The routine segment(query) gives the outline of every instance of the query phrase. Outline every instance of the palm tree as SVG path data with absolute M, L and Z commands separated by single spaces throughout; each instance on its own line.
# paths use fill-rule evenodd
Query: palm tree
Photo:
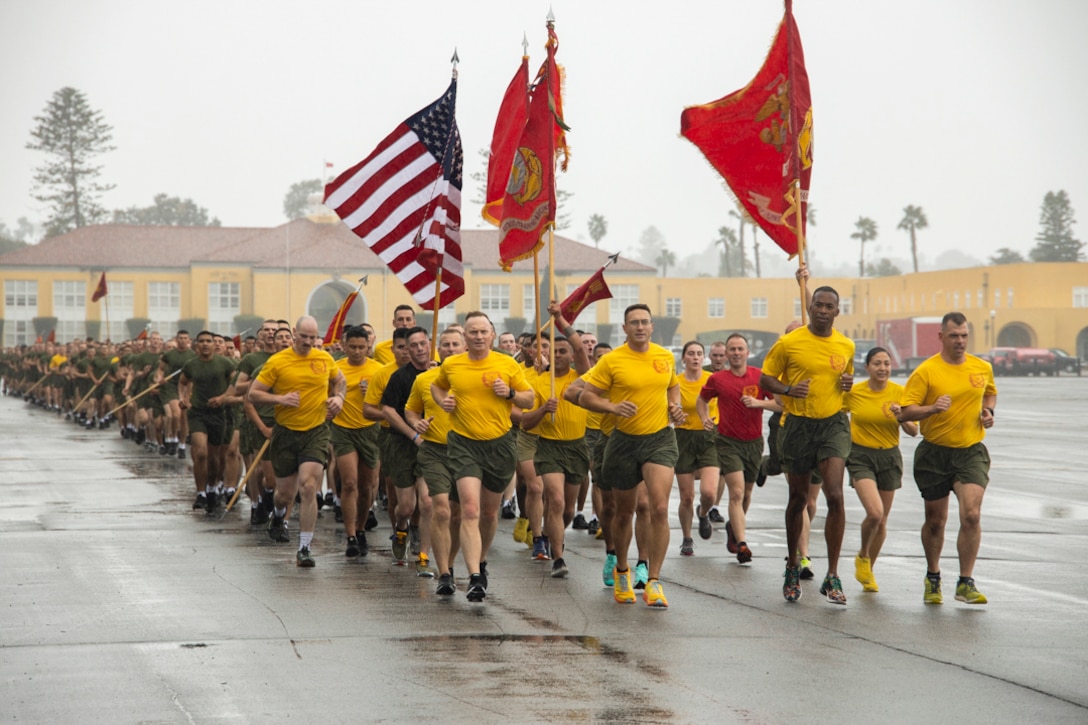
M 714 243 L 721 246 L 719 276 L 728 277 L 739 276 L 734 274 L 734 262 L 737 255 L 738 239 L 736 232 L 730 227 L 723 226 L 718 229 L 719 236 Z M 738 274 L 743 275 L 743 265 Z
M 739 245 L 743 255 L 744 245 L 744 232 L 746 221 L 750 220 L 750 217 L 742 206 L 739 211 L 735 210 L 729 210 L 729 216 L 736 218 L 739 222 Z
M 864 246 L 866 242 L 874 240 L 878 234 L 876 222 L 871 219 L 866 217 L 859 217 L 858 221 L 855 223 L 856 231 L 849 236 L 860 241 L 859 272 L 859 276 L 865 277 L 864 254 Z
M 668 267 L 676 265 L 676 256 L 670 249 L 662 248 L 655 261 L 656 265 L 660 266 L 662 270 L 662 276 L 666 278 Z
M 914 272 L 918 273 L 918 266 L 916 242 L 916 230 L 921 229 L 925 229 L 928 225 L 927 219 L 921 207 L 910 205 L 904 207 L 904 217 L 898 224 L 897 229 L 908 230 L 910 234 L 912 259 Z
M 599 248 L 599 241 L 607 234 L 608 228 L 607 220 L 601 214 L 594 214 L 589 217 L 588 224 L 589 233 L 595 244 L 595 247 Z

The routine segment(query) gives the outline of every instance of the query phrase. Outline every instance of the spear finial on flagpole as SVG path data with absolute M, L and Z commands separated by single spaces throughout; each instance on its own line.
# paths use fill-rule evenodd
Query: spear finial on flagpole
M 553 10 L 551 6 L 549 6 L 549 10 L 546 19 L 549 25 L 555 23 L 555 15 Z
M 608 261 L 603 265 L 602 269 L 606 268 L 612 264 L 617 263 L 620 255 L 619 251 L 607 257 Z
M 523 30 L 523 39 L 522 43 L 523 49 L 523 57 L 528 57 L 528 46 L 529 44 L 527 39 L 527 35 Z
M 457 66 L 459 62 L 459 58 L 456 45 L 451 59 L 452 69 L 452 75 L 455 80 L 457 77 Z

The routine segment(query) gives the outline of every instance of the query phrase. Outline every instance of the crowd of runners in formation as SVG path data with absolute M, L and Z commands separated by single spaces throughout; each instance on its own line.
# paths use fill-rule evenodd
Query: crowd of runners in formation
M 679 487 L 680 555 L 694 555 L 693 525 L 703 540 L 711 538 L 714 523 L 724 523 L 728 549 L 743 566 L 753 561 L 744 523 L 754 485 L 783 472 L 790 488 L 785 514 L 788 550 L 782 594 L 789 603 L 801 598 L 800 580 L 814 577 L 808 550 L 809 526 L 821 489 L 826 500 L 826 574 L 818 591 L 831 603 L 847 604 L 838 566 L 845 532 L 844 479 L 853 487 L 865 511 L 853 573 L 865 592 L 879 591 L 874 575 L 895 493 L 902 483 L 899 431 L 921 436 L 912 474 L 925 502 L 921 537 L 927 563 L 922 601 L 942 603 L 940 559 L 950 494 L 956 494 L 959 511 L 957 601 L 986 604 L 972 577 L 981 537 L 980 510 L 990 468 L 984 433 L 993 424 L 996 390 L 990 365 L 967 352 L 968 325 L 962 313 L 947 313 L 941 326 L 942 351 L 918 367 L 903 387 L 889 380 L 892 361 L 880 347 L 869 351 L 855 381 L 854 343 L 832 327 L 840 307 L 836 290 L 819 286 L 807 300 L 808 324 L 792 323 L 767 354 L 762 370 L 749 365 L 748 341 L 738 333 L 712 344 L 686 343 L 678 370 L 672 351 L 651 342 L 653 323 L 648 305 L 632 304 L 624 313 L 625 342 L 615 348 L 573 328 L 554 302 L 549 309 L 553 329 L 537 335 L 498 334 L 486 314 L 474 311 L 432 341 L 408 305 L 395 309 L 393 339 L 378 342 L 370 324 L 346 327 L 339 342 L 323 350 L 315 319 L 268 320 L 239 349 L 218 333 L 180 331 L 167 342 L 157 332 L 116 346 L 107 342 L 42 343 L 5 351 L 0 363 L 4 391 L 91 428 L 109 428 L 116 421 L 122 436 L 162 456 L 191 457 L 197 508 L 214 514 L 234 499 L 244 471 L 251 526 L 266 526 L 272 540 L 288 543 L 291 508 L 298 506 L 297 566 L 315 567 L 311 550 L 319 506 L 330 506 L 345 529 L 347 558 L 368 555 L 366 532 L 377 526 L 378 501 L 383 498 L 392 528 L 392 557 L 402 565 L 412 558 L 419 576 L 436 577 L 439 597 L 457 593 L 453 563 L 459 551 L 468 574 L 466 598 L 482 602 L 489 591 L 487 561 L 499 517 L 515 519 L 514 538 L 531 548 L 531 559 L 550 561 L 552 578 L 571 574 L 564 556 L 566 529 L 586 530 L 602 542 L 606 555 L 601 577 L 619 603 L 635 603 L 638 590 L 648 607 L 668 607 L 661 576 L 670 541 L 670 494 Z M 764 453 L 764 410 L 771 414 Z

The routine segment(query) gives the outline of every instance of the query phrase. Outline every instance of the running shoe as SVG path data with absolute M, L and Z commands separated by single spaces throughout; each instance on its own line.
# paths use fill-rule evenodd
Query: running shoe
M 316 563 L 311 554 L 309 547 L 303 547 L 299 549 L 296 558 L 296 563 L 298 567 L 305 568 L 311 568 L 315 567 Z
M 453 577 L 451 573 L 447 573 L 445 574 L 441 574 L 438 578 L 438 583 L 436 589 L 436 594 L 440 596 L 452 596 L 456 591 Z
M 712 523 L 716 523 L 718 524 L 725 523 L 725 521 L 717 507 L 712 507 L 709 512 L 708 517 Z
M 756 477 L 755 482 L 758 487 L 762 487 L 765 483 L 767 478 L 767 464 L 770 456 L 763 456 Z
M 345 557 L 350 558 L 358 558 L 360 555 L 360 551 L 357 537 L 353 536 L 347 538 L 347 544 L 345 553 Z
M 533 550 L 531 556 L 532 560 L 544 561 L 550 559 L 545 541 L 543 537 L 535 537 L 533 543 Z
M 941 582 L 940 577 L 932 578 L 927 575 L 925 578 L 925 586 L 923 600 L 925 604 L 943 604 L 943 596 L 941 590 Z
M 737 554 L 738 552 L 738 543 L 733 531 L 731 524 L 728 520 L 725 524 L 725 529 L 727 537 L 727 542 L 726 542 L 728 553 Z
M 285 518 L 273 515 L 269 522 L 269 537 L 274 541 L 284 543 L 289 541 L 287 522 Z
M 364 532 L 357 532 L 356 539 L 357 537 L 360 554 L 358 554 L 362 557 L 367 556 L 369 552 L 369 548 L 367 540 Z
M 693 538 L 685 538 L 682 542 L 680 549 L 680 554 L 683 556 L 694 556 Z
M 518 517 L 513 530 L 513 540 L 521 544 L 524 540 L 527 529 L 528 531 L 529 524 L 528 519 L 524 517 Z
M 206 509 L 206 494 L 201 491 L 196 497 L 192 505 L 192 510 Z
M 635 578 L 634 589 L 644 589 L 649 578 L 648 573 L 648 567 L 646 563 L 639 561 L 635 568 Z
M 820 588 L 820 593 L 825 596 L 828 602 L 835 604 L 842 605 L 846 604 L 846 596 L 842 589 L 841 581 L 836 575 L 827 574 Z
M 408 542 L 408 532 L 403 530 L 396 530 L 390 537 L 392 544 L 392 555 L 395 561 L 398 565 L 404 563 L 406 558 Z
M 746 542 L 739 542 L 737 548 L 737 559 L 740 564 L 747 564 L 751 562 L 752 558 L 752 552 Z
M 479 574 L 483 588 L 487 591 L 489 582 L 488 578 L 487 563 L 486 561 L 480 561 L 480 570 Z M 453 570 L 451 566 L 451 574 Z
M 486 596 L 486 589 L 482 582 L 482 577 L 478 574 L 470 574 L 469 587 L 467 593 L 467 599 L 471 602 L 482 602 Z
M 648 583 L 643 593 L 643 598 L 647 606 L 655 608 L 668 608 L 668 603 L 663 592 L 663 587 L 660 581 L 656 579 L 649 582 Z
M 800 570 L 799 577 L 803 580 L 809 580 L 814 579 L 814 573 L 811 567 L 812 563 L 808 557 L 800 557 Z
M 260 521 L 259 521 L 261 513 L 259 505 L 251 507 L 250 526 L 254 526 L 259 525 Z
M 341 505 L 334 505 L 334 519 L 335 523 L 343 523 L 344 521 L 342 509 Z
M 561 557 L 554 560 L 551 570 L 551 578 L 566 578 L 569 573 L 569 570 L 563 558 Z
M 179 460 L 185 460 L 186 456 L 186 448 L 179 445 L 177 452 L 177 456 Z
M 219 498 L 216 492 L 212 491 L 208 491 L 206 494 L 206 510 L 208 514 L 213 514 L 219 503 Z
M 631 572 L 629 568 L 628 570 L 621 572 L 617 570 L 613 570 L 614 590 L 614 597 L 616 602 L 621 603 L 635 603 L 636 597 L 631 585 Z
M 872 571 L 870 558 L 858 556 L 855 557 L 855 577 L 858 582 L 862 584 L 864 592 L 878 592 L 879 588 L 876 582 Z
M 709 517 L 702 514 L 701 510 L 697 510 L 698 520 L 698 529 L 700 537 L 705 540 L 710 539 L 712 535 L 712 526 Z
M 409 551 L 412 555 L 417 556 L 421 554 L 421 542 L 419 528 L 414 526 L 410 526 L 409 531 Z
M 333 491 L 329 491 L 325 493 L 324 501 L 324 505 L 331 508 L 335 505 L 335 495 Z
M 516 513 L 514 509 L 514 505 L 513 498 L 503 503 L 501 510 L 501 519 L 512 520 L 516 518 Z
M 787 564 L 784 575 L 783 596 L 787 602 L 796 602 L 801 598 L 802 592 L 800 584 L 800 575 L 797 567 L 792 567 Z
M 435 575 L 434 571 L 430 569 L 428 556 L 424 553 L 419 553 L 416 565 L 416 576 L 422 578 L 433 578 Z
M 600 528 L 600 524 L 598 519 L 594 516 L 588 523 L 587 528 L 587 533 L 591 535 L 596 536 Z
M 604 528 L 599 526 L 595 532 L 594 536 L 596 540 L 605 540 L 605 533 Z
M 604 563 L 602 574 L 603 586 L 610 587 L 614 586 L 614 572 L 617 561 L 615 554 L 611 553 L 607 553 Z
M 574 518 L 571 525 L 573 530 L 588 530 L 588 523 L 582 513 L 577 513 Z
M 985 595 L 978 590 L 972 577 L 961 577 L 956 587 L 955 600 L 971 604 L 986 604 L 988 600 Z
M 365 531 L 370 531 L 374 529 L 378 526 L 378 521 L 375 514 L 373 510 L 369 510 L 367 516 L 364 528 Z

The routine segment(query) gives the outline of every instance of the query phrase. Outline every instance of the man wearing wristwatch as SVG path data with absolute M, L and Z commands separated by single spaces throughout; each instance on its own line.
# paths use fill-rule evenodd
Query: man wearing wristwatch
M 785 518 L 788 548 L 783 595 L 788 602 L 796 602 L 801 595 L 798 547 L 804 530 L 804 518 L 813 469 L 819 469 L 828 510 L 824 527 L 829 569 L 819 591 L 831 603 L 845 605 L 847 601 L 836 570 L 845 528 L 845 513 L 842 487 L 846 460 L 851 448 L 849 420 L 843 410 L 844 396 L 853 385 L 854 342 L 832 328 L 839 311 L 839 295 L 832 287 L 822 286 L 814 291 L 808 306 L 809 323 L 779 338 L 771 348 L 762 367 L 760 387 L 781 397 L 785 413 L 779 437 L 779 454 L 789 487 L 789 497 Z
M 513 404 L 523 409 L 533 407 L 534 395 L 525 377 L 523 367 L 511 357 L 491 349 L 495 334 L 489 318 L 482 312 L 470 312 L 463 325 L 468 351 L 447 358 L 431 386 L 431 393 L 435 401 L 450 414 L 451 429 L 447 437 L 448 453 L 461 504 L 461 552 L 470 576 L 467 598 L 475 602 L 483 601 L 487 592 L 486 559 L 497 525 L 497 518 L 502 494 L 514 473 L 516 465 L 516 447 L 510 416 Z
M 286 521 L 287 507 L 298 492 L 301 501 L 299 547 L 296 564 L 307 569 L 316 566 L 310 551 L 317 517 L 316 496 L 328 457 L 330 430 L 325 421 L 337 416 L 342 408 L 346 394 L 346 379 L 329 353 L 315 347 L 319 338 L 317 322 L 312 316 L 303 316 L 297 321 L 292 346 L 269 357 L 247 394 L 254 406 L 274 405 L 275 424 L 270 445 L 270 457 L 276 480 L 273 515 L 269 527 L 270 538 L 277 541 L 287 541 Z
M 901 403 L 900 421 L 919 421 L 923 439 L 914 454 L 914 477 L 925 503 L 925 521 L 921 535 L 927 561 L 927 571 L 923 601 L 928 604 L 942 604 L 940 584 L 940 562 L 950 492 L 958 498 L 960 524 L 957 543 L 960 569 L 954 599 L 970 604 L 986 604 L 988 599 L 975 587 L 973 573 L 981 538 L 981 506 L 989 475 L 990 458 L 983 441 L 986 429 L 993 426 L 997 393 L 991 364 L 967 352 L 969 331 L 966 318 L 961 312 L 950 312 L 944 316 L 939 334 L 942 345 L 941 352 L 925 360 L 908 379 Z

